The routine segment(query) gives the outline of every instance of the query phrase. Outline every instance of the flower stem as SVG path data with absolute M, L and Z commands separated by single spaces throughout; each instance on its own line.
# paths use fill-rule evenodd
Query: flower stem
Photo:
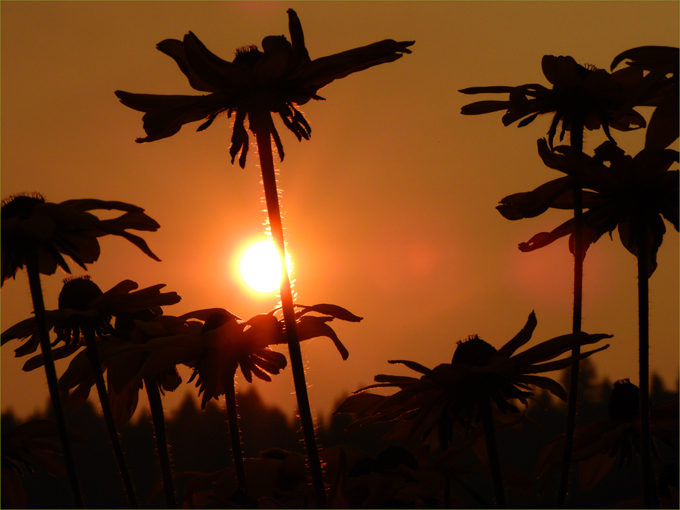
M 131 480 L 124 457 L 109 402 L 107 391 L 102 372 L 100 359 L 98 353 L 96 338 L 93 330 L 89 328 L 83 328 L 83 335 L 86 341 L 86 351 L 92 367 L 96 387 L 105 421 L 124 486 L 131 508 L 138 508 L 138 507 Z
M 30 288 L 37 324 L 47 381 L 53 409 L 56 421 L 64 459 L 75 507 L 84 509 L 84 503 L 78 480 L 75 464 L 63 408 L 58 387 L 58 380 L 50 343 L 45 313 L 45 309 L 36 254 L 32 253 L 26 263 Z
M 235 377 L 232 377 L 232 386 L 226 385 L 226 394 L 225 394 L 231 445 L 231 449 L 239 488 L 245 492 L 247 487 L 246 484 L 246 477 L 243 456 L 241 446 L 240 434 L 238 422 L 238 414 L 236 404 Z
M 585 254 L 583 243 L 583 230 L 582 185 L 578 176 L 573 175 L 574 215 L 574 269 L 572 333 L 576 335 L 581 332 L 582 320 L 583 292 L 583 265 Z M 565 441 L 559 482 L 557 508 L 565 508 L 568 490 L 573 438 L 576 426 L 576 422 L 579 382 L 579 364 L 580 346 L 572 348 L 572 355 L 575 359 L 570 370 L 570 386 L 568 400 L 567 422 L 565 434 Z M 573 120 L 571 128 L 571 148 L 582 153 L 583 147 L 583 122 Z
M 649 361 L 649 259 L 647 247 L 648 242 L 646 229 L 637 227 L 636 232 L 638 271 L 639 330 L 639 383 L 641 431 L 641 468 L 643 484 L 643 499 L 645 508 L 659 508 L 659 503 L 654 496 L 654 476 L 651 458 L 650 412 Z
M 489 466 L 491 472 L 497 508 L 507 508 L 501 470 L 498 450 L 492 413 L 490 398 L 486 398 L 479 401 L 479 412 L 482 419 L 485 436 Z
M 265 195 L 272 238 L 278 250 L 283 278 L 280 289 L 282 307 L 296 395 L 301 423 L 315 492 L 320 506 L 326 507 L 326 497 L 321 465 L 317 448 L 314 428 L 309 401 L 299 340 L 297 335 L 296 322 L 291 287 L 286 264 L 285 247 L 282 224 L 279 206 L 278 195 L 271 143 L 271 134 L 269 129 L 255 129 Z M 253 126 L 251 118 L 251 130 Z
M 153 377 L 144 378 L 144 383 L 147 393 L 151 411 L 155 433 L 161 471 L 166 499 L 167 508 L 177 508 L 167 440 L 162 402 L 157 378 Z

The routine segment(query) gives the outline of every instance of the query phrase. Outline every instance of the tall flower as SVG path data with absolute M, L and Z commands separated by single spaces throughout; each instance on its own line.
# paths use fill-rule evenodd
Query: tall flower
M 117 433 L 102 373 L 102 365 L 98 343 L 108 334 L 114 332 L 110 322 L 113 316 L 149 309 L 158 309 L 162 305 L 177 303 L 180 299 L 176 293 L 162 294 L 158 291 L 165 285 L 160 285 L 131 293 L 138 285 L 134 282 L 126 280 L 104 294 L 88 276 L 66 279 L 59 297 L 59 310 L 45 314 L 45 318 L 49 320 L 47 330 L 54 329 L 58 337 L 53 345 L 64 341 L 64 346 L 57 356 L 62 357 L 70 355 L 82 345 L 81 334 L 87 347 L 72 360 L 71 364 L 59 381 L 59 389 L 68 395 L 68 390 L 74 386 L 78 386 L 72 396 L 81 398 L 81 404 L 87 397 L 92 386 L 96 386 L 112 445 L 131 506 L 136 508 L 136 499 Z M 21 322 L 3 333 L 2 344 L 11 339 L 31 337 L 28 343 L 23 346 L 22 355 L 35 351 L 39 342 L 35 341 L 42 334 L 36 317 Z M 52 351 L 43 349 L 43 354 L 30 359 L 23 369 L 29 370 L 43 364 L 46 359 L 52 360 Z M 112 346 L 103 340 L 102 345 L 104 351 Z
M 454 428 L 461 425 L 467 430 L 477 419 L 482 421 L 496 500 L 499 508 L 506 503 L 492 415 L 492 401 L 501 413 L 520 412 L 509 400 L 518 400 L 526 406 L 528 397 L 532 396 L 531 386 L 544 388 L 565 401 L 567 396 L 561 385 L 548 377 L 535 375 L 569 367 L 576 359 L 582 359 L 608 347 L 608 345 L 578 355 L 556 360 L 563 353 L 576 347 L 597 342 L 612 335 L 599 334 L 591 335 L 585 333 L 564 335 L 544 342 L 515 355 L 515 352 L 529 341 L 537 324 L 535 315 L 532 311 L 525 326 L 517 335 L 498 350 L 476 335 L 458 343 L 451 362 L 431 369 L 412 361 L 398 360 L 389 362 L 402 364 L 423 375 L 419 378 L 404 376 L 379 375 L 375 377 L 377 383 L 362 389 L 347 399 L 335 412 L 353 414 L 355 418 L 348 428 L 349 431 L 368 424 L 399 420 L 398 426 L 405 432 L 409 441 L 425 440 L 437 429 L 439 443 L 444 450 L 452 443 Z M 388 397 L 362 392 L 372 388 L 399 388 L 398 392 Z
M 581 138 L 583 128 L 593 130 L 601 127 L 607 136 L 612 140 L 609 128 L 625 131 L 646 126 L 644 118 L 630 107 L 622 113 L 618 112 L 633 93 L 628 85 L 631 72 L 625 69 L 610 74 L 604 70 L 578 64 L 571 56 L 559 56 L 545 55 L 542 60 L 542 71 L 553 87 L 549 88 L 539 84 L 529 84 L 518 86 L 470 87 L 459 91 L 465 94 L 494 93 L 509 93 L 509 100 L 488 100 L 472 103 L 462 107 L 461 113 L 465 115 L 476 115 L 507 110 L 501 121 L 507 126 L 519 120 L 518 127 L 526 126 L 542 114 L 554 113 L 553 119 L 548 132 L 548 142 L 551 148 L 559 124 L 561 123 L 560 142 L 566 131 L 579 130 Z
M 278 113 L 284 123 L 299 139 L 309 139 L 311 128 L 297 107 L 313 99 L 322 99 L 317 93 L 319 89 L 335 80 L 370 67 L 399 59 L 414 42 L 386 40 L 311 61 L 305 45 L 301 23 L 295 11 L 288 9 L 290 42 L 283 36 L 269 36 L 262 41 L 262 51 L 253 45 L 240 48 L 232 62 L 225 61 L 209 51 L 193 33 L 187 34 L 183 41 L 167 40 L 161 42 L 157 47 L 175 60 L 193 88 L 210 93 L 205 96 L 163 96 L 147 94 L 116 93 L 123 104 L 145 113 L 143 120 L 147 137 L 137 140 L 141 142 L 157 140 L 175 134 L 186 123 L 205 119 L 199 130 L 207 128 L 219 113 L 235 114 L 230 151 L 233 163 L 239 153 L 239 166 L 245 167 L 249 141 L 244 121 L 248 118 L 248 127 L 256 139 L 271 235 L 278 252 L 282 275 L 281 298 L 296 396 L 313 481 L 320 505 L 325 505 L 325 490 L 314 430 L 296 324 L 292 292 L 286 266 L 285 245 L 273 159 L 272 138 L 282 160 L 284 156 L 283 145 L 270 114 Z
M 657 267 L 656 256 L 666 231 L 664 218 L 679 230 L 678 204 L 679 184 L 678 170 L 669 170 L 673 163 L 678 161 L 678 152 L 667 149 L 645 148 L 634 157 L 628 156 L 612 142 L 606 142 L 597 148 L 593 157 L 575 152 L 568 147 L 557 147 L 554 152 L 548 151 L 545 142 L 539 141 L 539 151 L 547 166 L 565 172 L 568 176 L 545 184 L 531 192 L 512 195 L 502 200 L 499 212 L 511 219 L 535 216 L 550 207 L 575 210 L 574 194 L 564 187 L 566 180 L 578 179 L 586 189 L 583 195 L 583 206 L 589 210 L 583 214 L 583 230 L 586 247 L 605 233 L 618 228 L 620 239 L 625 248 L 636 256 L 638 273 L 640 397 L 642 447 L 642 468 L 645 506 L 654 504 L 649 413 L 649 279 Z M 570 219 L 549 233 L 540 233 L 532 237 L 529 242 L 520 244 L 520 249 L 528 251 L 542 247 L 566 235 L 570 235 L 570 247 L 576 230 L 575 223 Z
M 197 130 L 205 130 L 220 113 L 235 114 L 231 149 L 232 163 L 240 152 L 239 165 L 244 168 L 248 149 L 248 136 L 244 123 L 248 116 L 251 131 L 257 130 L 257 123 L 265 123 L 272 132 L 281 160 L 284 156 L 282 143 L 271 119 L 270 112 L 278 114 L 286 127 L 292 131 L 298 139 L 309 139 L 311 128 L 301 112 L 296 108 L 312 99 L 322 100 L 317 91 L 335 80 L 370 67 L 399 59 L 413 43 L 385 40 L 311 61 L 306 47 L 301 23 L 295 11 L 288 9 L 290 41 L 284 36 L 268 36 L 262 40 L 262 51 L 254 45 L 238 48 L 233 62 L 221 59 L 208 50 L 191 31 L 182 40 L 168 39 L 158 43 L 158 49 L 175 60 L 193 88 L 210 94 L 202 96 L 135 94 L 116 90 L 116 95 L 126 106 L 145 113 L 143 118 L 146 137 L 137 139 L 137 142 L 149 142 L 175 135 L 185 123 L 204 120 Z
M 257 315 L 246 321 L 223 309 L 196 310 L 179 318 L 187 321 L 187 327 L 178 334 L 150 339 L 137 347 L 149 353 L 137 377 L 141 379 L 161 373 L 169 368 L 181 363 L 193 368 L 193 374 L 189 382 L 197 379 L 196 385 L 202 398 L 201 407 L 205 409 L 209 400 L 225 396 L 230 432 L 231 446 L 239 487 L 246 491 L 246 471 L 241 449 L 236 402 L 235 378 L 238 367 L 248 382 L 252 382 L 253 375 L 262 380 L 271 381 L 271 375 L 276 375 L 288 364 L 284 355 L 272 350 L 269 346 L 287 343 L 285 320 L 275 317 L 276 309 L 269 313 Z M 319 304 L 312 306 L 297 305 L 296 322 L 300 341 L 323 336 L 330 337 L 345 360 L 349 353 L 328 323 L 335 319 L 357 322 L 363 319 L 341 307 L 328 304 Z
M 634 157 L 627 155 L 612 142 L 606 141 L 596 149 L 593 157 L 575 151 L 567 146 L 557 146 L 552 153 L 543 139 L 538 141 L 539 154 L 547 166 L 567 175 L 548 182 L 529 192 L 518 193 L 503 198 L 497 208 L 504 217 L 513 220 L 535 217 L 550 208 L 561 209 L 574 209 L 572 182 L 575 176 L 584 184 L 583 205 L 587 210 L 583 214 L 585 248 L 596 241 L 605 233 L 611 234 L 616 229 L 625 248 L 637 257 L 642 249 L 649 259 L 648 276 L 652 275 L 657 265 L 656 256 L 666 231 L 664 219 L 671 223 L 675 229 L 679 228 L 678 209 L 679 171 L 669 169 L 678 160 L 678 152 L 668 149 L 644 149 Z M 564 236 L 570 235 L 569 245 L 573 252 L 574 221 L 573 217 L 551 231 L 537 234 L 528 241 L 519 245 L 521 251 L 531 251 L 545 246 Z
M 154 260 L 160 260 L 149 248 L 145 241 L 127 230 L 155 231 L 160 227 L 158 223 L 144 213 L 142 208 L 122 202 L 90 199 L 68 200 L 57 204 L 48 202 L 38 193 L 11 196 L 2 201 L 2 284 L 24 266 L 33 252 L 37 252 L 37 262 L 40 273 L 48 275 L 54 274 L 58 265 L 69 274 L 71 270 L 62 255 L 66 255 L 83 268 L 99 259 L 100 247 L 97 239 L 109 234 L 122 237 L 133 243 Z M 95 210 L 112 210 L 123 211 L 124 215 L 111 219 L 101 220 L 89 212 Z

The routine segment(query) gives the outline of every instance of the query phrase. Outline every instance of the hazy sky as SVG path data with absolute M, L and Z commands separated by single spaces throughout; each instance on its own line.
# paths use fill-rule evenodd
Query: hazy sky
M 474 117 L 460 116 L 460 107 L 482 97 L 461 95 L 458 90 L 469 86 L 548 84 L 541 71 L 542 55 L 570 55 L 580 63 L 608 69 L 613 58 L 624 50 L 643 45 L 678 46 L 678 2 L 51 2 L 1 2 L 2 60 L 2 195 L 37 190 L 53 202 L 81 197 L 136 203 L 161 224 L 159 232 L 142 234 L 163 263 L 153 261 L 121 238 L 103 239 L 101 259 L 90 268 L 91 277 L 104 291 L 127 278 L 145 287 L 163 282 L 183 300 L 165 312 L 176 315 L 200 308 L 223 307 L 245 318 L 274 308 L 276 295 L 257 295 L 245 289 L 236 271 L 238 256 L 252 240 L 264 238 L 265 211 L 255 150 L 244 169 L 229 163 L 230 120 L 220 116 L 207 131 L 195 133 L 199 123 L 187 125 L 174 137 L 147 144 L 134 143 L 143 134 L 141 114 L 120 105 L 113 91 L 165 94 L 196 94 L 172 59 L 154 49 L 163 38 L 182 38 L 190 29 L 216 54 L 230 61 L 236 48 L 259 43 L 266 35 L 288 35 L 286 8 L 294 8 L 300 17 L 311 59 L 386 39 L 416 40 L 411 56 L 338 80 L 319 92 L 326 100 L 301 107 L 312 127 L 312 140 L 300 142 L 278 122 L 287 158 L 278 165 L 287 240 L 294 263 L 295 290 L 300 304 L 334 303 L 366 318 L 359 324 L 339 323 L 334 327 L 351 354 L 344 363 L 328 338 L 303 343 L 311 403 L 318 414 L 330 412 L 340 395 L 371 383 L 377 373 L 409 374 L 408 369 L 387 364 L 388 359 L 410 359 L 430 367 L 450 361 L 456 342 L 474 333 L 498 347 L 516 334 L 534 309 L 539 322 L 530 345 L 571 331 L 573 263 L 565 240 L 532 253 L 520 253 L 517 244 L 568 219 L 568 213 L 557 212 L 518 222 L 507 221 L 494 209 L 501 197 L 529 190 L 559 175 L 543 166 L 535 144 L 548 130 L 551 117 L 541 117 L 525 128 L 503 127 L 500 113 Z M 584 331 L 614 334 L 610 348 L 592 358 L 601 374 L 638 383 L 636 259 L 615 239 L 604 236 L 589 252 L 585 262 Z M 670 225 L 658 257 L 659 266 L 651 281 L 651 369 L 675 387 L 678 374 L 678 234 Z M 21 372 L 25 358 L 13 359 L 16 342 L 2 347 L 2 408 L 25 415 L 44 406 L 47 396 L 44 371 Z M 31 315 L 32 309 L 25 271 L 2 288 L 2 330 Z M 269 383 L 257 384 L 267 401 L 292 412 L 295 405 L 290 368 Z M 43 278 L 47 309 L 55 309 L 64 273 Z M 634 156 L 642 147 L 643 133 L 612 132 L 621 147 Z M 170 409 L 196 387 L 185 384 L 165 401 Z M 604 138 L 600 132 L 586 132 L 585 149 L 589 154 Z

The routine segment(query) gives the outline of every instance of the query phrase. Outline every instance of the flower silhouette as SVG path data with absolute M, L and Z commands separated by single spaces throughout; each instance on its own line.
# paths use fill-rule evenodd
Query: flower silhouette
M 606 141 L 596 149 L 593 157 L 575 151 L 567 146 L 559 146 L 551 153 L 544 139 L 538 141 L 538 151 L 546 165 L 568 175 L 544 184 L 530 192 L 518 193 L 503 198 L 497 208 L 504 217 L 513 220 L 534 217 L 544 212 L 549 208 L 564 209 L 573 209 L 572 178 L 579 177 L 583 185 L 583 207 L 589 209 L 583 214 L 584 234 L 584 244 L 586 248 L 606 233 L 611 233 L 617 227 L 622 244 L 636 256 L 641 248 L 648 252 L 650 277 L 656 267 L 656 255 L 666 231 L 664 218 L 678 230 L 678 170 L 669 170 L 672 164 L 678 161 L 678 152 L 667 149 L 644 149 L 634 157 L 627 155 L 612 142 Z M 564 236 L 570 235 L 569 245 L 573 253 L 573 240 L 574 222 L 572 218 L 548 233 L 539 233 L 526 242 L 519 245 L 521 251 L 530 251 L 543 247 Z M 637 231 L 642 233 L 647 242 L 646 246 L 639 246 Z
M 625 110 L 633 105 L 650 106 L 656 106 L 647 129 L 645 147 L 650 148 L 662 149 L 667 147 L 677 139 L 679 134 L 678 118 L 679 74 L 679 48 L 658 46 L 645 46 L 631 49 L 619 54 L 613 61 L 611 65 L 612 70 L 625 60 L 630 69 L 637 73 L 633 96 L 621 110 Z
M 608 405 L 608 419 L 580 427 L 575 430 L 572 462 L 578 462 L 580 481 L 582 490 L 591 490 L 614 465 L 618 457 L 620 466 L 630 466 L 635 455 L 640 455 L 640 419 L 639 388 L 627 379 L 615 382 Z M 650 430 L 653 437 L 670 445 L 678 438 L 678 397 L 650 407 Z M 546 487 L 554 470 L 562 463 L 563 435 L 545 445 L 539 455 L 535 475 Z M 653 455 L 658 455 L 653 441 L 651 445 Z
M 115 332 L 111 323 L 112 318 L 124 317 L 129 314 L 146 310 L 151 310 L 158 314 L 162 313 L 161 306 L 175 304 L 182 299 L 175 292 L 165 293 L 159 292 L 165 285 L 161 284 L 135 291 L 139 287 L 135 281 L 125 280 L 103 293 L 87 274 L 81 277 L 65 279 L 59 298 L 59 310 L 46 310 L 47 329 L 56 332 L 56 339 L 52 344 L 53 348 L 63 342 L 62 348 L 53 352 L 55 358 L 60 359 L 71 355 L 84 345 L 81 334 L 84 329 L 90 329 L 100 338 Z M 21 357 L 35 352 L 39 345 L 38 327 L 34 316 L 20 322 L 4 331 L 1 336 L 2 345 L 11 340 L 29 338 L 24 344 L 15 350 L 16 357 Z M 38 355 L 25 363 L 24 370 L 29 371 L 42 365 L 42 355 Z
M 545 55 L 542 60 L 542 69 L 545 76 L 552 85 L 550 89 L 539 84 L 528 84 L 514 87 L 508 86 L 474 87 L 459 90 L 465 94 L 494 93 L 509 93 L 509 100 L 489 100 L 472 103 L 462 107 L 461 113 L 465 115 L 475 115 L 507 110 L 501 121 L 507 126 L 519 120 L 518 127 L 529 125 L 539 114 L 555 113 L 548 132 L 548 142 L 551 148 L 558 126 L 561 122 L 560 142 L 566 131 L 571 131 L 574 126 L 584 127 L 590 130 L 602 128 L 609 139 L 613 141 L 609 128 L 625 131 L 645 127 L 646 123 L 643 117 L 631 108 L 620 114 L 619 109 L 628 102 L 633 90 L 626 84 L 630 81 L 631 72 L 625 69 L 610 74 L 605 70 L 579 65 L 571 56 L 559 56 Z
M 133 243 L 154 260 L 160 260 L 149 248 L 143 239 L 126 231 L 130 230 L 155 231 L 160 227 L 157 222 L 145 214 L 140 207 L 121 202 L 90 199 L 70 200 L 58 204 L 46 202 L 42 195 L 35 193 L 12 196 L 2 201 L 2 284 L 26 264 L 27 258 L 37 251 L 38 266 L 40 273 L 48 275 L 54 274 L 58 266 L 68 273 L 72 272 L 62 255 L 67 255 L 77 264 L 84 269 L 99 258 L 100 248 L 97 238 L 110 234 L 120 236 Z M 102 209 L 124 211 L 123 215 L 117 218 L 101 220 L 87 211 Z
M 317 94 L 318 90 L 335 80 L 370 67 L 399 59 L 414 42 L 400 42 L 385 40 L 329 56 L 311 60 L 305 45 L 301 23 L 294 10 L 288 9 L 290 41 L 284 36 L 267 36 L 262 42 L 262 51 L 253 45 L 238 48 L 233 62 L 221 59 L 208 50 L 191 31 L 181 40 L 167 39 L 158 44 L 158 49 L 175 60 L 193 88 L 210 94 L 202 96 L 138 94 L 116 91 L 116 95 L 124 105 L 145 113 L 143 119 L 146 136 L 136 142 L 149 142 L 175 135 L 184 124 L 205 119 L 197 131 L 205 130 L 221 112 L 226 112 L 229 117 L 235 113 L 235 118 L 230 150 L 233 163 L 238 153 L 240 166 L 245 167 L 249 139 L 244 123 L 248 116 L 250 130 L 255 132 L 257 122 L 263 124 L 272 132 L 280 158 L 284 157 L 283 145 L 271 119 L 271 113 L 278 113 L 285 126 L 293 132 L 298 139 L 309 139 L 311 128 L 301 112 L 295 107 L 306 104 L 310 99 L 323 100 Z
M 276 375 L 287 365 L 286 356 L 269 348 L 273 345 L 286 344 L 285 326 L 283 320 L 276 317 L 273 312 L 257 315 L 246 321 L 226 310 L 217 308 L 196 311 L 179 317 L 188 321 L 186 329 L 180 334 L 151 339 L 137 348 L 150 352 L 138 375 L 141 378 L 160 373 L 177 364 L 184 364 L 193 368 L 192 380 L 197 379 L 196 384 L 202 397 L 203 410 L 211 398 L 217 399 L 232 387 L 236 370 L 240 367 L 242 373 L 248 382 L 252 382 L 252 376 L 271 382 L 271 375 Z M 334 319 L 358 322 L 361 318 L 336 305 L 321 304 L 312 306 L 295 305 L 301 309 L 297 312 L 298 335 L 301 341 L 317 337 L 326 336 L 332 340 L 345 360 L 349 353 L 328 323 Z M 307 315 L 310 311 L 322 315 Z
M 352 413 L 355 417 L 347 430 L 352 431 L 368 424 L 400 420 L 398 425 L 410 440 L 425 440 L 437 428 L 439 444 L 445 448 L 451 444 L 453 429 L 456 422 L 469 426 L 475 420 L 479 403 L 490 399 L 502 413 L 519 411 L 509 400 L 518 400 L 526 406 L 528 397 L 532 396 L 531 385 L 543 388 L 563 400 L 567 398 L 566 392 L 559 383 L 548 377 L 533 375 L 567 368 L 574 362 L 573 357 L 554 359 L 575 347 L 595 343 L 612 335 L 596 334 L 563 335 L 541 343 L 520 353 L 514 353 L 529 341 L 537 324 L 535 315 L 532 311 L 525 326 L 517 335 L 498 350 L 475 335 L 459 342 L 451 362 L 431 369 L 413 361 L 391 360 L 392 364 L 402 364 L 421 374 L 420 378 L 404 376 L 380 375 L 375 376 L 376 384 L 365 387 L 346 399 L 334 413 Z M 399 388 L 398 392 L 389 397 L 364 392 L 373 388 Z M 582 359 L 609 347 L 609 344 L 577 356 Z

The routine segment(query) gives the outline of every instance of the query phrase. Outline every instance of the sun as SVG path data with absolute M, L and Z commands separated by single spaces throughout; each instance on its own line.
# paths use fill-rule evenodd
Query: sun
M 279 259 L 277 251 L 273 241 L 269 240 L 264 240 L 252 244 L 243 254 L 240 261 L 240 272 L 242 277 L 246 284 L 254 290 L 258 292 L 266 293 L 275 291 L 279 289 L 282 277 Z M 291 262 L 290 255 L 287 253 L 286 260 L 289 274 L 291 270 Z

